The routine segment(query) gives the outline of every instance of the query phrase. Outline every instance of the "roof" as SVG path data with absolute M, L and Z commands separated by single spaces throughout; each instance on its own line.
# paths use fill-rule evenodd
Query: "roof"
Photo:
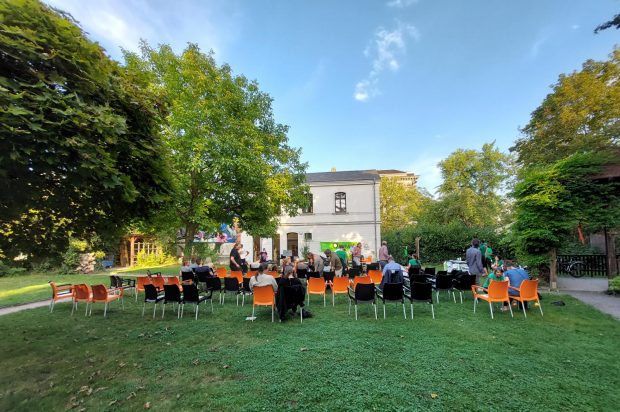
M 381 178 L 376 170 L 367 170 L 363 171 L 344 171 L 328 172 L 306 173 L 306 183 L 323 182 L 350 181 L 361 181 L 368 180 L 377 181 Z
M 409 173 L 404 171 L 393 169 L 387 169 L 385 170 L 377 170 L 377 171 L 380 175 L 383 174 L 402 174 Z

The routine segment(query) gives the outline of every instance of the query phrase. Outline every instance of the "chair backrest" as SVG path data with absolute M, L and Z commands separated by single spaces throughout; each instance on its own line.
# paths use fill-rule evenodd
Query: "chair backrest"
M 425 283 L 427 283 L 428 279 L 427 275 L 415 274 L 414 275 L 410 275 L 410 282 Z
M 420 273 L 421 268 L 418 266 L 410 266 L 408 270 L 408 271 L 409 276 L 415 275 L 419 275 Z
M 237 278 L 231 277 L 227 277 L 225 278 L 224 279 L 224 289 L 227 291 L 239 291 L 240 286 L 238 281 Z
M 456 275 L 455 280 L 453 283 L 456 289 L 458 289 L 464 291 L 469 291 L 476 281 L 476 275 L 462 274 L 458 275 Z
M 306 278 L 307 272 L 308 274 L 308 269 L 306 268 L 298 268 L 297 270 L 297 274 L 298 278 Z
M 534 300 L 538 298 L 538 279 L 534 280 L 523 280 L 520 286 L 520 291 L 519 296 L 523 299 L 530 299 Z
M 183 290 L 183 300 L 186 302 L 198 302 L 199 300 L 198 287 L 194 284 L 185 284 L 182 286 Z
M 74 286 L 73 292 L 74 294 L 74 298 L 77 300 L 89 300 L 91 296 L 91 291 L 89 286 L 85 284 L 79 284 Z
M 171 276 L 167 278 L 167 284 L 171 285 L 175 285 L 180 286 L 181 284 L 178 277 L 174 276 Z M 193 278 L 189 278 L 191 279 L 186 279 L 189 280 L 193 280 Z M 184 279 L 183 279 L 184 281 L 186 280 Z
M 488 289 L 488 294 L 489 300 L 497 300 L 499 301 L 504 300 L 508 300 L 508 292 L 509 282 L 508 280 L 502 281 L 497 281 L 491 280 Z
M 108 297 L 108 290 L 105 285 L 101 284 L 99 285 L 93 285 L 92 288 L 92 300 L 95 301 L 106 301 Z
M 322 275 L 318 272 L 309 272 L 308 271 L 307 276 L 308 279 L 313 278 L 320 278 L 321 276 Z
M 272 286 L 268 285 L 264 286 L 255 286 L 253 291 L 253 295 L 254 305 L 268 305 L 270 306 L 275 304 L 275 294 Z
M 153 285 L 149 277 L 147 276 L 138 276 L 136 280 L 136 285 L 138 289 L 146 289 L 143 287 L 147 284 Z
M 380 265 L 379 262 L 375 262 L 371 263 L 368 263 L 367 266 L 367 270 L 378 270 L 380 269 Z
M 337 277 L 333 279 L 332 284 L 332 293 L 346 293 L 348 292 L 348 288 L 350 284 L 350 279 L 347 277 Z
M 210 272 L 208 271 L 197 271 L 196 273 L 197 281 L 200 282 L 206 283 L 208 278 L 210 277 Z
M 220 291 L 222 288 L 221 279 L 218 277 L 207 277 L 206 282 L 206 286 L 208 290 L 215 291 Z
M 364 284 L 358 283 L 354 289 L 355 299 L 361 301 L 374 301 L 375 297 L 375 285 L 371 283 L 372 284 Z
M 249 284 L 251 278 L 249 277 L 244 277 L 243 280 L 242 290 L 247 293 L 251 292 L 251 290 Z
M 425 274 L 433 276 L 435 275 L 436 271 L 435 267 L 426 267 L 428 268 L 424 268 L 423 270 Z
M 323 273 L 323 277 L 325 282 L 331 282 L 335 277 L 335 272 L 331 271 L 329 271 Z
M 361 268 L 359 267 L 349 267 L 348 272 L 349 279 L 350 278 L 354 278 L 355 276 L 359 276 L 361 273 Z
M 449 273 L 445 270 L 439 270 L 441 271 L 437 271 L 437 276 L 442 275 L 446 275 Z
M 436 289 L 446 290 L 447 289 L 451 289 L 452 287 L 452 277 L 449 275 L 439 275 L 439 273 L 436 277 L 436 283 L 435 285 Z
M 158 289 L 163 289 L 165 284 L 164 278 L 159 276 L 157 277 L 151 277 L 150 279 L 152 284 Z
M 236 278 L 239 284 L 242 284 L 243 280 L 243 273 L 240 271 L 231 271 L 230 273 L 230 277 L 232 278 Z
M 181 272 L 181 276 L 183 281 L 192 280 L 194 280 L 194 276 L 195 277 L 193 272 Z M 178 278 L 177 279 L 178 281 Z
M 170 302 L 180 302 L 181 300 L 181 293 L 179 288 L 177 285 L 171 284 L 173 285 L 164 285 L 164 297 L 165 301 Z
M 222 279 L 226 277 L 227 273 L 227 271 L 225 267 L 219 267 L 215 269 L 215 273 L 218 278 Z
M 110 275 L 110 287 L 112 288 L 116 288 L 122 286 L 122 284 L 120 285 L 118 285 L 117 281 L 116 276 L 112 275 Z
M 385 283 L 382 290 L 384 299 L 392 301 L 392 300 L 403 301 L 404 292 L 403 283 Z
M 143 286 L 145 293 L 145 302 L 149 302 L 156 301 L 156 300 L 158 296 L 158 292 L 155 286 L 150 283 L 148 283 L 143 285 Z
M 50 281 L 49 283 L 52 289 L 52 297 L 55 298 L 57 297 L 60 292 L 66 292 L 69 290 L 68 287 L 64 289 L 59 288 L 56 282 Z
M 250 278 L 254 276 L 258 273 L 256 270 L 250 270 L 252 271 L 248 271 L 245 276 L 246 278 Z
M 416 282 L 411 282 L 411 299 L 419 301 L 428 301 L 432 303 L 432 284 L 427 282 L 420 283 Z
M 381 271 L 379 270 L 369 270 L 368 273 L 368 275 L 371 279 L 374 284 L 380 284 L 383 276 Z
M 353 285 L 353 289 L 355 290 L 358 284 L 373 284 L 373 282 L 370 276 L 358 276 L 354 278 Z
M 321 278 L 315 278 L 313 277 L 308 279 L 307 288 L 308 286 L 308 293 L 325 293 L 326 287 L 325 281 Z
M 274 270 L 270 270 L 272 271 L 265 271 L 265 273 L 273 277 L 275 278 L 273 279 L 277 279 L 281 277 L 281 274 L 278 272 Z

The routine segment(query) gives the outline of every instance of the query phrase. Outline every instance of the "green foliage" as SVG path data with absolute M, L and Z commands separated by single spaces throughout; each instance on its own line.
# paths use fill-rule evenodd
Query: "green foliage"
M 616 294 L 620 294 L 620 276 L 616 276 L 616 277 L 609 281 L 608 291 L 613 293 Z
M 136 259 L 136 264 L 132 267 L 137 268 L 146 268 L 155 266 L 160 266 L 174 264 L 178 264 L 178 260 L 176 257 L 169 255 L 163 251 L 159 247 L 157 253 L 151 253 L 147 254 L 145 249 L 138 252 Z
M 553 90 L 533 113 L 530 122 L 522 129 L 523 137 L 519 139 L 511 150 L 516 150 L 518 161 L 522 166 L 529 167 L 551 164 L 576 152 L 589 151 L 604 151 L 620 145 L 620 82 L 616 80 L 620 77 L 620 49 L 616 49 L 611 53 L 609 61 L 597 61 L 589 60 L 584 63 L 581 71 L 559 76 L 558 82 L 553 86 Z
M 230 223 L 237 218 L 241 228 L 252 235 L 269 236 L 275 232 L 281 211 L 293 215 L 307 202 L 308 189 L 305 184 L 305 164 L 300 162 L 300 150 L 289 147 L 287 136 L 288 127 L 276 122 L 273 117 L 270 96 L 260 91 L 257 83 L 239 75 L 234 75 L 228 65 L 217 66 L 212 53 L 202 53 L 196 44 L 191 44 L 178 56 L 169 46 L 163 45 L 155 49 L 143 42 L 140 55 L 125 52 L 126 66 L 136 80 L 145 85 L 165 102 L 168 112 L 161 126 L 174 182 L 174 194 L 168 208 L 160 213 L 156 225 L 159 231 L 185 229 L 185 243 L 189 244 L 198 229 L 214 230 L 222 223 Z
M 481 151 L 459 149 L 439 163 L 443 179 L 438 191 L 441 198 L 430 207 L 422 219 L 426 221 L 447 224 L 453 222 L 458 222 L 469 227 L 492 226 L 499 224 L 505 211 L 506 205 L 505 200 L 498 194 L 505 186 L 512 174 L 511 158 L 494 147 L 494 143 L 484 144 Z
M 415 238 L 420 236 L 420 256 L 423 262 L 430 262 L 437 263 L 456 258 L 463 258 L 466 250 L 471 243 L 472 238 L 484 239 L 493 248 L 494 252 L 504 255 L 507 251 L 500 242 L 501 237 L 496 227 L 469 227 L 457 222 L 446 224 L 425 222 L 414 226 L 407 227 L 382 234 L 382 239 L 387 241 L 390 252 L 400 263 L 407 263 L 404 254 L 405 246 L 411 254 L 415 249 Z
M 388 177 L 381 178 L 380 195 L 380 205 L 382 228 L 387 231 L 398 229 L 416 222 L 420 219 L 424 209 L 429 208 L 432 201 L 430 195 L 419 190 L 414 186 L 405 186 L 396 179 Z
M 610 20 L 604 23 L 603 23 L 595 28 L 594 33 L 598 33 L 609 28 L 614 27 L 619 30 L 620 26 L 620 14 L 617 14 Z
M 69 237 L 87 237 L 94 233 L 112 237 L 121 232 L 123 227 L 133 219 L 149 216 L 168 192 L 166 168 L 157 122 L 161 105 L 112 60 L 107 57 L 99 45 L 87 39 L 83 31 L 70 16 L 52 9 L 36 0 L 7 0 L 0 3 L 0 183 L 1 191 L 12 195 L 0 197 L 0 248 L 8 258 L 25 253 L 33 260 L 61 255 L 67 247 Z
M 188 252 L 185 256 L 193 256 L 197 258 L 207 259 L 208 257 L 213 262 L 217 262 L 219 255 L 219 251 L 222 244 L 217 244 L 205 242 L 191 242 L 189 248 L 186 248 Z
M 6 264 L 2 261 L 0 261 L 0 277 L 9 277 L 22 275 L 26 273 L 26 269 L 22 267 L 18 267 L 10 266 Z

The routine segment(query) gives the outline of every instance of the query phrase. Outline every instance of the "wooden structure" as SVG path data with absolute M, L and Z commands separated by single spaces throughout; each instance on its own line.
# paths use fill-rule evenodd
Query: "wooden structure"
M 131 234 L 122 238 L 119 245 L 119 252 L 120 267 L 133 266 L 137 263 L 138 254 L 143 251 L 147 254 L 155 254 L 160 252 L 160 245 L 156 243 L 154 238 L 152 237 L 139 234 Z

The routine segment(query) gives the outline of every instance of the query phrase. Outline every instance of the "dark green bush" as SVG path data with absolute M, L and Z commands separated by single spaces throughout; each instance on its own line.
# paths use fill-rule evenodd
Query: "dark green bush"
M 609 289 L 608 287 L 609 292 L 610 292 L 614 294 L 620 294 L 620 276 L 616 276 L 616 277 L 612 279 L 609 283 Z

